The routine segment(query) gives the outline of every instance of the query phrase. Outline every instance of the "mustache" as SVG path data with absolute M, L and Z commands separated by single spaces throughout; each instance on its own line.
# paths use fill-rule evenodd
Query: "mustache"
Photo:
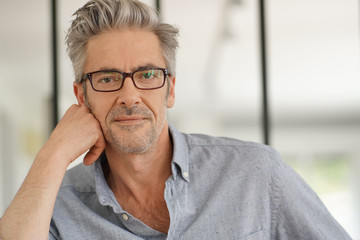
M 111 110 L 108 115 L 108 118 L 113 119 L 118 116 L 128 116 L 135 115 L 139 116 L 139 115 L 144 117 L 149 118 L 152 116 L 152 112 L 148 109 L 143 108 L 136 106 L 129 108 L 125 106 L 121 106 Z

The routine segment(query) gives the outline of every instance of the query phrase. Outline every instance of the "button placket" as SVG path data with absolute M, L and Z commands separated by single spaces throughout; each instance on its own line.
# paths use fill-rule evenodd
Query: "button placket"
M 123 213 L 122 216 L 122 218 L 126 221 L 128 221 L 129 217 L 127 214 Z

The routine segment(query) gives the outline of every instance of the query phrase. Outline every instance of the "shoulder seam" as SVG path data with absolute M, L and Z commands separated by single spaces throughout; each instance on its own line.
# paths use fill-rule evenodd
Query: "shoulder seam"
M 217 147 L 215 146 L 224 147 L 233 147 L 250 148 L 254 148 L 256 149 L 265 151 L 269 153 L 274 154 L 274 150 L 269 146 L 256 145 L 248 144 L 212 144 L 195 144 L 187 143 L 187 146 L 190 147 L 194 147 L 198 146 L 201 147 Z

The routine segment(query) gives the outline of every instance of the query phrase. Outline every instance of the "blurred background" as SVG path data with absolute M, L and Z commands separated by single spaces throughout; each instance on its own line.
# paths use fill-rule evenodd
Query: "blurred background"
M 354 239 L 360 239 L 360 141 L 360 80 L 359 2 L 355 0 L 266 0 L 267 66 L 268 71 L 269 135 L 269 144 L 278 150 L 283 157 L 309 184 L 318 194 L 333 215 Z M 257 0 L 162 0 L 160 4 L 161 17 L 166 21 L 180 28 L 176 90 L 176 105 L 168 113 L 170 123 L 185 132 L 197 132 L 220 136 L 233 137 L 256 142 L 264 142 L 262 122 L 262 88 L 259 7 Z M 51 1 L 41 0 L 23 1 L 1 0 L 0 6 L 0 217 L 4 212 L 26 175 L 37 152 L 45 142 L 53 128 L 53 89 Z M 71 64 L 66 54 L 64 37 L 73 13 L 87 1 L 84 0 L 62 0 L 57 2 L 58 78 L 58 114 L 60 118 L 72 103 L 76 102 L 72 88 L 73 76 Z M 148 4 L 156 7 L 158 3 L 148 0 Z

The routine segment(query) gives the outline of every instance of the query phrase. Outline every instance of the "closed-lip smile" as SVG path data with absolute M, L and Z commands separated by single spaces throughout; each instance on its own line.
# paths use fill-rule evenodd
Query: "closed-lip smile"
M 147 118 L 142 116 L 119 116 L 121 117 L 117 117 L 113 120 L 116 122 L 122 124 L 137 124 L 143 121 L 143 120 L 147 120 Z

